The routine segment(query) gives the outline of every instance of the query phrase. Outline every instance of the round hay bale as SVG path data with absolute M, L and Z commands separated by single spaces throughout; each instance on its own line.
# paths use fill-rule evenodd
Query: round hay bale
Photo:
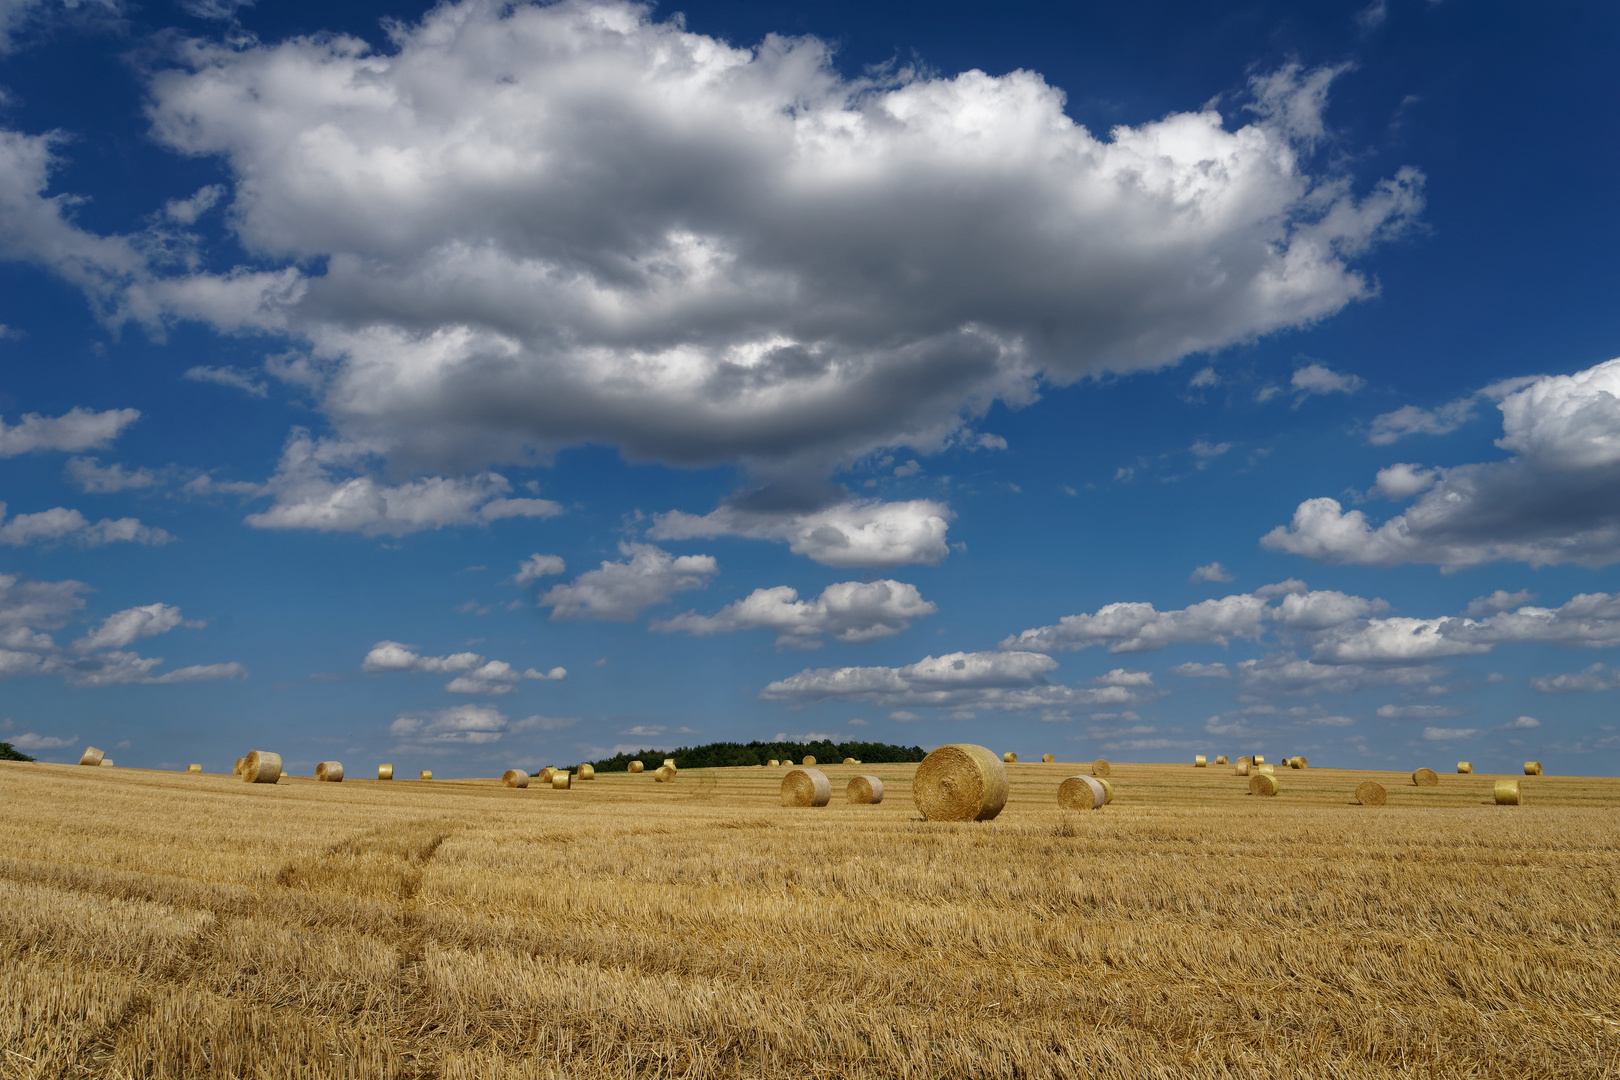
M 252 751 L 244 760 L 241 776 L 246 783 L 275 784 L 281 776 L 283 762 L 279 754 L 263 751 Z
M 380 764 L 378 768 L 378 779 L 381 781 L 391 781 L 393 778 L 394 766 L 391 764 Z
M 677 768 L 675 759 L 671 758 L 667 758 L 663 760 L 662 766 L 673 769 Z
M 1259 764 L 1253 767 L 1252 772 L 1269 775 L 1275 775 L 1275 766 L 1270 764 Z
M 627 770 L 630 773 L 640 773 L 644 771 L 644 763 L 639 760 L 633 760 L 628 763 Z
M 1541 776 L 1543 771 L 1541 763 L 1537 762 L 1527 761 L 1524 765 L 1524 774 L 1528 776 Z
M 1110 779 L 1106 778 L 1097 778 L 1104 790 L 1106 803 L 1111 803 L 1115 797 L 1115 789 Z
M 1234 767 L 1234 775 L 1243 776 L 1248 776 L 1251 771 L 1251 765 L 1247 760 L 1241 759 Z
M 556 767 L 547 766 L 538 773 L 536 777 L 543 786 L 549 786 L 557 771 Z
M 1266 763 L 1264 755 L 1255 754 L 1252 758 L 1252 763 L 1256 765 L 1262 765 Z
M 1083 774 L 1065 778 L 1059 785 L 1057 796 L 1060 807 L 1071 810 L 1092 810 L 1101 809 L 1107 802 L 1106 790 L 1098 779 Z
M 852 757 L 847 757 L 843 760 L 842 764 L 847 765 L 851 765 L 858 764 L 857 760 Z
M 927 820 L 955 821 L 991 820 L 1002 811 L 1008 796 L 1008 784 L 1003 762 L 988 748 L 972 744 L 952 744 L 938 748 L 926 756 L 914 775 L 913 787 L 914 803 Z
M 316 781 L 333 782 L 341 782 L 345 776 L 342 763 L 334 761 L 325 761 L 318 763 L 315 772 Z
M 524 769 L 507 769 L 501 777 L 503 786 L 526 789 L 529 785 L 531 777 Z
M 1497 805 L 1521 805 L 1520 781 L 1504 779 L 1495 781 L 1494 788 L 1494 800 Z
M 881 803 L 884 796 L 884 788 L 881 779 L 867 775 L 858 775 L 851 779 L 846 788 L 846 798 L 850 803 L 862 805 L 872 805 Z
M 201 765 L 197 763 L 189 764 L 186 771 L 189 774 L 199 774 L 203 771 Z
M 1055 763 L 1056 759 L 1054 754 L 1050 753 L 1045 753 L 1042 758 L 1043 763 Z
M 1308 761 L 1304 756 L 1298 756 L 1288 759 L 1289 768 L 1301 770 L 1309 768 Z
M 588 763 L 581 763 L 577 768 L 577 778 L 582 781 L 587 780 L 594 780 L 596 776 L 594 766 Z
M 673 782 L 676 778 L 677 772 L 675 768 L 669 765 L 665 765 L 654 771 L 653 775 L 656 782 L 665 783 Z
M 562 770 L 557 770 L 554 774 L 551 781 L 551 785 L 554 790 L 569 790 L 571 787 L 572 776 L 566 771 Z
M 1238 758 L 1235 764 L 1240 765 L 1247 764 L 1251 766 L 1254 762 L 1252 757 L 1245 755 Z
M 100 763 L 100 767 L 115 767 L 115 762 L 109 758 L 103 758 Z
M 233 770 L 233 775 L 240 776 L 246 759 L 244 758 L 236 758 Z
M 1002 757 L 1004 763 L 1017 763 L 1018 757 L 1015 752 L 1005 752 Z
M 1381 785 L 1371 780 L 1361 782 L 1355 790 L 1356 801 L 1362 805 L 1371 806 L 1385 806 L 1387 796 L 1386 789 Z
M 805 767 L 810 767 L 816 765 L 816 758 L 812 755 L 805 755 L 801 760 L 801 765 Z
M 1457 773 L 1463 775 L 1471 775 L 1473 770 L 1471 762 L 1461 761 L 1457 763 Z
M 1207 759 L 1205 755 L 1199 754 L 1201 755 L 1195 755 L 1194 767 L 1199 768 L 1207 767 Z
M 1412 773 L 1412 782 L 1414 786 L 1438 786 L 1439 779 L 1438 775 L 1433 769 L 1421 768 Z
M 431 770 L 421 770 L 419 773 L 419 780 L 426 781 L 430 781 L 434 778 Z
M 812 768 L 795 768 L 785 774 L 780 790 L 781 804 L 786 807 L 819 807 L 828 805 L 831 797 L 831 783 L 822 771 Z
M 1250 794 L 1258 796 L 1276 796 L 1281 787 L 1273 773 L 1258 773 L 1250 777 L 1249 786 Z
M 1092 771 L 1092 775 L 1098 777 L 1106 777 L 1111 775 L 1111 767 L 1110 763 L 1102 759 L 1098 759 L 1093 764 Z
M 104 752 L 92 746 L 88 746 L 81 756 L 79 764 L 87 766 L 100 766 L 104 757 Z
M 1217 755 L 1214 761 L 1214 764 L 1219 765 L 1225 765 L 1229 763 L 1228 756 L 1226 755 Z

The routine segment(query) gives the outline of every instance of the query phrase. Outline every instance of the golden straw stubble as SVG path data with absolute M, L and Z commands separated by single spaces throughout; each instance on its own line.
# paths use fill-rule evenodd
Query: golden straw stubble
M 524 770 L 515 768 L 506 770 L 501 777 L 503 786 L 517 788 L 528 788 L 530 781 L 530 775 Z
M 851 779 L 846 787 L 846 798 L 851 804 L 870 805 L 881 803 L 884 795 L 883 783 L 878 777 L 867 775 L 857 775 Z
M 1358 803 L 1368 806 L 1385 806 L 1387 796 L 1386 789 L 1381 785 L 1371 780 L 1361 782 L 1355 790 L 1355 796 Z
M 1003 761 L 987 748 L 973 744 L 949 744 L 930 752 L 919 766 L 913 780 L 914 803 L 927 820 L 957 821 L 991 820 L 1002 811 L 1008 796 L 1008 783 Z
M 274 784 L 280 779 L 283 764 L 280 755 L 272 752 L 254 750 L 243 761 L 241 777 L 246 783 L 265 784 Z
M 1420 768 L 1412 773 L 1412 782 L 1414 786 L 1437 786 L 1439 782 L 1438 774 L 1434 770 L 1426 768 Z
M 796 768 L 789 771 L 783 778 L 780 791 L 781 802 L 784 807 L 819 807 L 828 805 L 831 797 L 831 782 L 821 770 L 812 768 Z
M 88 746 L 81 756 L 79 764 L 89 766 L 100 766 L 104 756 L 104 752 L 92 746 Z
M 317 764 L 315 772 L 315 780 L 325 782 L 341 782 L 345 776 L 342 763 L 334 761 L 324 761 Z
M 1276 796 L 1281 788 L 1274 773 L 1256 773 L 1250 777 L 1249 788 L 1251 795 L 1262 796 Z
M 1495 780 L 1493 796 L 1495 803 L 1499 805 L 1519 805 L 1521 801 L 1520 781 L 1512 779 Z
M 1060 783 L 1057 795 L 1059 805 L 1065 809 L 1076 810 L 1090 810 L 1101 809 L 1107 802 L 1106 792 L 1101 782 L 1095 778 L 1083 775 L 1076 775 L 1067 778 Z

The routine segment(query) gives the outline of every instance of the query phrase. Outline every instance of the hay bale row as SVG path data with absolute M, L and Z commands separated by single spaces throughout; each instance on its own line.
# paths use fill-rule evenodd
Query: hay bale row
M 254 750 L 243 759 L 240 775 L 244 782 L 258 784 L 275 784 L 281 776 L 283 764 L 281 755 L 271 752 Z
M 769 759 L 767 763 L 768 767 L 779 767 L 780 763 L 779 759 Z
M 1359 784 L 1355 791 L 1355 796 L 1358 803 L 1368 806 L 1382 806 L 1386 804 L 1387 792 L 1383 786 L 1371 780 Z
M 1008 783 L 1003 762 L 989 749 L 973 744 L 951 744 L 932 751 L 917 768 L 913 784 L 914 802 L 927 820 L 957 821 L 991 820 L 1001 812 L 1008 796 Z
M 1241 776 L 1249 776 L 1251 769 L 1251 763 L 1246 759 L 1240 758 L 1238 762 L 1234 767 L 1234 775 Z
M 781 804 L 786 807 L 819 807 L 828 805 L 831 797 L 831 784 L 825 773 L 816 768 L 794 768 L 783 777 L 780 790 Z
M 665 758 L 662 763 L 662 767 L 667 767 L 671 769 L 676 769 L 677 767 L 675 759 L 671 758 Z M 814 764 L 814 759 L 812 758 L 806 760 L 810 764 Z
M 1420 768 L 1412 773 L 1412 782 L 1414 786 L 1437 786 L 1439 781 L 1438 775 L 1434 770 L 1426 768 Z
M 344 770 L 341 762 L 331 761 L 318 762 L 315 772 L 315 780 L 325 782 L 341 782 L 344 778 Z
M 79 764 L 86 766 L 100 766 L 104 757 L 104 752 L 92 746 L 87 746 L 81 757 Z
M 530 775 L 524 770 L 515 768 L 506 770 L 501 777 L 502 784 L 507 787 L 526 789 L 530 782 Z
M 1262 765 L 1266 763 L 1264 755 L 1257 754 L 1252 756 L 1252 763 L 1255 765 Z
M 1524 774 L 1528 776 L 1540 776 L 1543 772 L 1542 766 L 1540 762 L 1528 761 L 1524 763 Z
M 236 758 L 233 768 L 233 775 L 240 776 L 242 772 L 246 758 Z
M 884 795 L 884 785 L 878 777 L 867 775 L 859 775 L 852 778 L 846 787 L 846 798 L 849 803 L 860 805 L 874 805 L 882 802 Z
M 99 765 L 102 767 L 115 767 L 115 762 L 111 758 L 103 758 Z
M 1268 797 L 1277 795 L 1280 789 L 1280 785 L 1275 776 L 1274 772 L 1261 772 L 1250 776 L 1249 787 L 1251 795 Z

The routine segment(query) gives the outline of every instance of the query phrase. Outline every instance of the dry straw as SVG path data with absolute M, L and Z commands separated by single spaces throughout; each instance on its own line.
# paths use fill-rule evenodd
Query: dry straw
M 1281 787 L 1273 773 L 1258 773 L 1250 777 L 1249 788 L 1250 794 L 1258 796 L 1276 796 Z
M 677 772 L 673 766 L 665 765 L 654 771 L 653 775 L 656 782 L 665 783 L 673 782 L 676 778 Z
M 1385 806 L 1387 794 L 1386 789 L 1381 785 L 1371 780 L 1361 782 L 1355 790 L 1356 801 L 1362 805 L 1371 806 Z
M 186 772 L 189 774 L 200 774 L 202 771 L 202 766 L 198 763 L 188 764 Z
M 433 779 L 433 775 L 431 770 L 421 770 L 419 773 L 419 780 L 425 781 L 429 781 Z
M 919 766 L 913 780 L 914 802 L 926 819 L 952 821 L 991 820 L 999 814 L 1008 799 L 1008 784 L 1003 762 L 988 748 L 972 744 L 950 744 L 930 752 Z
M 1002 755 L 1004 763 L 1017 763 L 1018 757 L 1015 752 L 1007 752 Z
M 1434 770 L 1426 768 L 1421 768 L 1412 773 L 1412 782 L 1414 786 L 1437 786 L 1439 782 L 1438 774 Z
M 883 782 L 878 777 L 867 775 L 858 775 L 851 779 L 846 788 L 846 798 L 851 804 L 868 805 L 881 803 L 884 796 Z
M 786 807 L 819 807 L 828 805 L 831 797 L 831 783 L 822 771 L 814 768 L 797 768 L 791 770 L 784 776 L 780 790 L 781 804 Z
M 1067 778 L 1060 783 L 1057 796 L 1059 805 L 1065 809 L 1076 810 L 1091 810 L 1100 809 L 1107 803 L 1107 794 L 1101 782 L 1091 776 L 1078 775 Z
M 1461 761 L 1457 763 L 1457 773 L 1465 775 L 1472 774 L 1473 768 L 1471 762 Z
M 580 780 L 594 780 L 596 775 L 593 765 L 588 763 L 581 763 L 577 768 L 577 778 Z
M 246 783 L 275 784 L 281 776 L 283 763 L 279 754 L 257 750 L 250 753 L 243 761 L 241 776 Z
M 315 772 L 316 781 L 333 782 L 341 782 L 345 776 L 342 763 L 334 761 L 325 761 L 318 763 Z
M 1111 775 L 1111 768 L 1110 763 L 1102 759 L 1098 759 L 1093 764 L 1092 771 L 1092 775 L 1098 777 L 1106 777 Z
M 644 771 L 644 763 L 639 760 L 632 760 L 627 767 L 628 773 L 640 773 Z
M 1200 768 L 1207 767 L 1207 759 L 1205 755 L 1195 755 L 1194 766 Z
M 569 790 L 571 787 L 571 776 L 567 771 L 561 770 L 557 770 L 554 774 L 551 781 L 551 785 L 554 790 Z
M 1214 764 L 1219 765 L 1225 765 L 1229 763 L 1227 755 L 1219 755 L 1214 759 Z
M 801 761 L 801 766 L 810 767 L 816 765 L 816 758 L 812 755 L 805 755 Z
M 1538 776 L 1543 774 L 1542 766 L 1540 762 L 1527 761 L 1524 765 L 1524 774 L 1528 776 Z
M 504 786 L 516 788 L 528 788 L 531 776 L 523 769 L 508 769 L 503 774 L 501 779 Z
M 1050 753 L 1043 754 L 1042 761 L 1045 763 L 1055 763 L 1056 759 L 1054 754 Z
M 1518 780 L 1503 779 L 1495 781 L 1494 788 L 1494 800 L 1497 805 L 1519 805 L 1521 801 L 1520 784 Z
M 392 781 L 394 768 L 392 764 L 381 764 L 378 768 L 378 779 L 382 781 Z

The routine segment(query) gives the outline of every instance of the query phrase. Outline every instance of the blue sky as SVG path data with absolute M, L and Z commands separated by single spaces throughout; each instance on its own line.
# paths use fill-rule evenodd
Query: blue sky
M 126 765 L 222 769 L 249 748 L 278 748 L 296 773 L 329 758 L 462 775 L 694 742 L 812 735 L 1153 762 L 1257 751 L 1352 767 L 1517 769 L 1612 775 L 1620 763 L 1620 398 L 1616 176 L 1615 13 L 1609 6 L 1433 3 L 1074 6 L 1029 4 L 334 5 L 0 1 L 0 736 L 49 761 L 98 744 Z

